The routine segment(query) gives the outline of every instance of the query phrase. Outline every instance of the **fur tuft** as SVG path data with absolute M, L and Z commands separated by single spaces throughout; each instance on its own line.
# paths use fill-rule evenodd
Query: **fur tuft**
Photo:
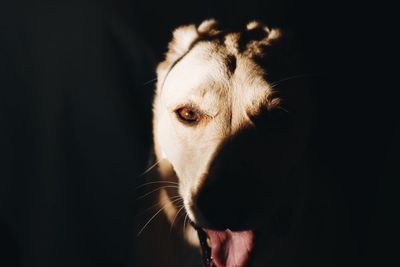
M 250 58 L 263 56 L 263 52 L 265 47 L 271 45 L 273 42 L 281 37 L 281 32 L 277 29 L 271 29 L 260 22 L 253 21 L 246 24 L 247 33 L 243 36 L 247 36 L 248 40 L 246 40 L 247 44 L 245 49 L 243 53 L 246 56 L 250 57 Z
M 203 35 L 210 35 L 210 36 L 218 34 L 220 31 L 217 29 L 218 23 L 215 19 L 208 19 L 210 20 L 206 20 L 201 23 L 198 28 L 198 32 Z

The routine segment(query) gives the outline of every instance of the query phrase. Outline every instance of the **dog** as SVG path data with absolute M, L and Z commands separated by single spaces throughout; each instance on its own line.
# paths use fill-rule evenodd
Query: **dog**
M 255 20 L 238 29 L 222 29 L 216 20 L 211 19 L 196 25 L 181 26 L 174 31 L 165 59 L 157 68 L 157 83 L 153 106 L 153 136 L 155 160 L 157 167 L 156 178 L 146 185 L 162 185 L 144 195 L 161 207 L 149 222 L 142 222 L 138 245 L 138 256 L 142 266 L 207 266 L 224 267 L 267 266 L 295 266 L 299 252 L 307 250 L 295 235 L 301 227 L 308 199 L 307 190 L 309 165 L 307 156 L 312 110 L 308 85 L 301 57 L 296 53 L 290 40 L 290 35 L 279 29 L 270 28 Z

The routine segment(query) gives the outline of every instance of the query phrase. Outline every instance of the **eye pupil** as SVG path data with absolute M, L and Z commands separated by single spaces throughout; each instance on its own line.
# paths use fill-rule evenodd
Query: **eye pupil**
M 176 111 L 177 114 L 179 119 L 184 122 L 186 123 L 190 123 L 192 124 L 197 122 L 200 120 L 200 116 L 198 112 L 194 110 L 189 107 L 182 107 Z
M 194 112 L 190 111 L 191 110 L 186 110 L 184 114 L 184 116 L 190 118 L 194 116 Z

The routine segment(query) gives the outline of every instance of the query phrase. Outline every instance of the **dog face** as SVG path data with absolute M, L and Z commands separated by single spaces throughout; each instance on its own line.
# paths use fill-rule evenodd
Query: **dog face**
M 225 238 L 235 239 L 230 233 L 247 231 L 263 227 L 287 197 L 289 177 L 305 150 L 307 130 L 307 106 L 304 100 L 304 85 L 298 83 L 274 84 L 272 80 L 276 74 L 275 65 L 280 65 L 280 71 L 287 72 L 282 75 L 293 75 L 282 63 L 284 55 L 275 55 L 274 46 L 279 47 L 281 33 L 276 29 L 271 30 L 259 23 L 249 23 L 243 32 L 225 32 L 218 29 L 215 21 L 204 21 L 197 29 L 194 25 L 178 28 L 175 32 L 165 61 L 159 64 L 157 89 L 154 105 L 154 141 L 156 154 L 161 163 L 160 172 L 166 180 L 173 172 L 179 182 L 179 192 L 184 202 L 185 209 L 191 221 L 197 226 L 207 230 L 208 237 L 217 240 L 217 235 L 223 232 Z M 229 266 L 229 260 L 220 260 L 217 266 Z M 240 250 L 233 243 L 234 251 Z M 173 171 L 167 171 L 168 165 Z

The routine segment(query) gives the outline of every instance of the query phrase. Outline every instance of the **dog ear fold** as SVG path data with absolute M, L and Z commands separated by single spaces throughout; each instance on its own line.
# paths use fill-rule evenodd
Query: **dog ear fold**
M 189 50 L 191 46 L 199 36 L 199 34 L 195 26 L 196 25 L 187 25 L 179 27 L 173 31 L 173 35 L 172 39 L 168 45 L 168 50 L 165 56 L 165 60 L 157 66 L 157 75 L 158 81 L 164 80 L 165 75 L 171 66 L 173 64 Z
M 196 25 L 191 24 L 193 25 L 182 26 L 174 30 L 173 35 L 172 41 L 169 43 L 168 47 L 167 58 L 166 58 L 170 63 L 174 62 L 188 51 L 194 42 L 199 36 L 199 34 L 195 26 Z
M 158 81 L 164 80 L 166 74 L 171 66 L 178 60 L 187 53 L 195 42 L 202 36 L 207 35 L 212 36 L 218 33 L 217 26 L 217 21 L 213 19 L 203 21 L 197 28 L 194 24 L 179 27 L 173 31 L 173 35 L 172 39 L 168 45 L 168 50 L 166 54 L 165 60 L 158 65 L 157 70 Z

